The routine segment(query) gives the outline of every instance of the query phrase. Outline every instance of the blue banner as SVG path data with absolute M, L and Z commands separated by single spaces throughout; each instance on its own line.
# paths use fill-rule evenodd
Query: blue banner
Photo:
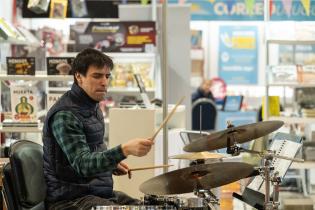
M 186 0 L 185 2 L 191 4 L 191 20 L 215 20 L 244 21 L 264 21 L 264 0 L 256 0 L 252 10 L 250 14 L 244 0 Z M 293 0 L 291 9 L 290 14 L 287 14 L 281 0 L 273 0 L 271 7 L 271 15 L 270 20 L 277 21 L 281 21 L 285 20 L 292 21 L 315 21 L 315 0 L 310 0 L 310 14 L 308 15 L 300 0 Z M 170 3 L 178 3 L 178 0 L 169 0 Z
M 219 77 L 223 79 L 227 84 L 239 84 L 243 85 L 252 84 L 257 84 L 258 70 L 258 32 L 256 26 L 220 26 L 219 33 L 219 57 L 218 68 Z

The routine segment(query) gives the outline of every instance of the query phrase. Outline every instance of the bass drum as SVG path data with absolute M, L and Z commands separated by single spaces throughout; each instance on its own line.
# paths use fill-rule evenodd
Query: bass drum
M 178 210 L 174 207 L 170 206 L 165 206 L 147 205 L 126 205 L 122 206 L 114 205 L 112 206 L 98 206 L 91 209 L 94 210 Z
M 211 210 L 211 209 L 204 200 L 203 198 L 193 197 L 189 198 L 173 196 L 167 197 L 169 196 L 167 196 L 146 195 L 145 195 L 144 199 L 144 203 L 145 205 L 149 205 L 168 206 L 173 207 L 177 210 Z
M 178 198 L 179 202 L 179 208 L 177 209 L 184 210 L 191 210 L 189 209 L 196 210 L 210 210 L 209 206 L 206 204 L 203 198 L 194 197 L 190 198 L 182 198 L 180 197 Z

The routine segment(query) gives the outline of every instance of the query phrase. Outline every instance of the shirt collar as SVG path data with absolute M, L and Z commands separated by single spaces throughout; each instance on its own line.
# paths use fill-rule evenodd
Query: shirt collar
M 80 86 L 75 83 L 74 82 L 71 88 L 71 91 L 74 95 L 76 97 L 82 102 L 89 107 L 93 107 L 96 108 L 96 107 L 99 102 L 94 100 L 90 97 L 87 94 Z

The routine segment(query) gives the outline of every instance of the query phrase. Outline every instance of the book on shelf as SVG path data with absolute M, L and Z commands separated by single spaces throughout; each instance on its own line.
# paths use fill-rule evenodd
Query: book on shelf
M 40 43 L 38 39 L 34 34 L 24 27 L 22 26 L 17 26 L 17 30 L 24 36 L 26 40 L 29 44 L 33 44 L 33 45 L 35 44 L 40 45 Z
M 37 100 L 36 89 L 35 87 L 19 86 L 12 86 L 10 87 L 11 97 L 11 101 L 12 121 L 15 122 L 35 122 L 37 121 L 37 117 L 36 115 L 38 107 L 37 106 Z
M 7 67 L 7 74 L 10 75 L 35 75 L 35 57 L 6 57 Z
M 10 23 L 3 18 L 0 17 L 0 37 L 2 37 L 2 39 L 10 41 L 26 41 L 25 37 Z
M 293 83 L 291 84 L 297 83 L 298 79 L 298 76 L 297 69 L 296 65 L 281 65 L 279 66 L 271 66 L 270 73 L 270 78 L 269 79 L 270 83 Z
M 305 65 L 301 66 L 302 65 L 298 66 L 300 69 L 300 71 L 298 71 L 299 76 L 300 80 L 299 82 L 306 84 L 314 84 L 315 82 L 315 65 Z
M 47 70 L 47 75 L 70 75 L 71 73 L 72 64 L 74 59 L 74 57 L 48 57 L 46 58 Z
M 280 116 L 280 97 L 278 96 L 268 96 L 268 108 L 269 110 L 268 115 L 271 116 Z M 265 102 L 265 97 L 263 97 L 262 100 L 262 119 L 264 119 L 266 107 Z
M 47 71 L 47 75 L 71 75 L 72 64 L 74 59 L 74 57 L 47 57 L 46 59 Z M 49 81 L 49 87 L 67 87 L 69 86 L 69 82 L 67 81 Z

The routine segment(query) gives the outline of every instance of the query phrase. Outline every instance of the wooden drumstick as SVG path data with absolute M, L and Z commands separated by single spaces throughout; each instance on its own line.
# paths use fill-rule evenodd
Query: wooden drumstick
M 143 167 L 133 168 L 128 170 L 128 178 L 131 179 L 131 171 L 145 170 L 152 169 L 161 168 L 170 167 L 174 165 L 158 165 L 160 166 L 155 166 Z
M 159 132 L 163 127 L 169 120 L 171 117 L 175 112 L 177 108 L 183 101 L 185 97 L 184 95 L 177 103 L 170 113 L 167 116 L 161 124 L 157 130 L 151 138 L 153 142 L 154 140 L 158 134 Z

